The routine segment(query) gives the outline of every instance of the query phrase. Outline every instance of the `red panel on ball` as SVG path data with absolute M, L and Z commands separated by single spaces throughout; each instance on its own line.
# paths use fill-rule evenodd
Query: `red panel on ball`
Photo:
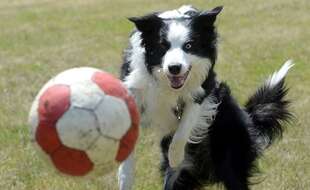
M 108 73 L 102 72 L 97 72 L 93 75 L 92 79 L 104 92 L 106 94 L 124 99 L 127 95 L 127 91 L 123 86 L 121 81 L 112 75 Z
M 51 156 L 52 160 L 56 168 L 60 171 L 66 174 L 74 176 L 83 176 L 85 175 L 93 169 L 93 164 L 85 152 L 70 148 L 64 146 L 60 146 Z
M 126 159 L 133 150 L 135 146 L 138 137 L 139 129 L 139 120 L 140 122 L 139 113 L 137 107 L 133 98 L 128 94 L 127 89 L 123 86 L 121 80 L 117 79 L 112 75 L 104 72 L 97 72 L 93 75 L 92 80 L 107 94 L 113 96 L 118 97 L 124 100 L 126 103 L 130 113 L 132 123 L 130 128 L 122 138 L 119 145 L 118 152 L 115 159 L 120 162 Z
M 61 143 L 54 125 L 52 123 L 51 125 L 45 124 L 39 124 L 39 125 L 36 132 L 36 140 L 39 145 L 43 150 L 44 152 L 48 154 L 52 154 L 55 150 L 61 146 Z
M 70 90 L 68 86 L 64 85 L 54 85 L 45 90 L 45 91 L 41 96 L 39 100 L 39 105 L 38 109 L 39 117 L 39 125 L 36 132 L 36 138 L 37 142 L 42 149 L 48 154 L 50 154 L 56 150 L 61 144 L 61 142 L 58 136 L 56 129 L 56 123 L 59 118 L 69 109 L 70 105 Z
M 130 114 L 132 123 L 131 127 L 127 132 L 122 138 L 120 141 L 120 143 L 118 151 L 116 158 L 117 161 L 121 162 L 125 160 L 133 150 L 135 146 L 136 142 L 138 138 L 139 132 L 139 126 L 140 118 L 138 110 L 134 100 L 131 96 L 127 96 L 125 100 L 127 105 L 129 109 Z

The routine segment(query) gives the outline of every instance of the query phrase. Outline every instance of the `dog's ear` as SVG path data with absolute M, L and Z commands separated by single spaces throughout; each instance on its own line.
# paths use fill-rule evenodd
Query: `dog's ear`
M 219 6 L 217 7 L 216 7 L 209 11 L 205 11 L 200 13 L 194 20 L 194 23 L 196 23 L 200 25 L 201 26 L 212 26 L 214 23 L 218 14 L 223 10 L 223 6 Z
M 133 22 L 138 30 L 145 33 L 151 33 L 159 30 L 163 23 L 162 19 L 160 18 L 155 14 L 151 14 L 141 17 L 133 17 L 127 18 L 132 22 Z

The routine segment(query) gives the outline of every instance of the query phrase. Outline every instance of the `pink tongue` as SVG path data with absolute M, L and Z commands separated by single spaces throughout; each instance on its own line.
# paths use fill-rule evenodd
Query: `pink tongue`
M 184 77 L 169 77 L 171 84 L 172 87 L 175 88 L 179 88 L 183 86 L 184 81 Z

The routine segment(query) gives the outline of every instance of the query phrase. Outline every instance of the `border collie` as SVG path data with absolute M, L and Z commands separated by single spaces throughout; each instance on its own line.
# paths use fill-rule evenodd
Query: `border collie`
M 249 99 L 244 107 L 240 107 L 232 96 L 228 85 L 217 80 L 214 68 L 217 56 L 217 33 L 214 23 L 218 14 L 222 11 L 222 6 L 206 11 L 200 11 L 191 6 L 183 6 L 178 9 L 170 11 L 149 14 L 145 16 L 128 18 L 136 27 L 130 37 L 129 45 L 124 54 L 124 62 L 121 69 L 121 78 L 135 97 L 145 123 L 154 127 L 159 140 L 161 139 L 162 158 L 161 169 L 165 178 L 164 185 L 164 190 L 190 190 L 199 189 L 208 184 L 221 183 L 229 190 L 249 190 L 249 179 L 256 170 L 255 162 L 262 153 L 276 138 L 281 136 L 283 129 L 282 122 L 290 120 L 291 114 L 288 110 L 288 101 L 284 100 L 287 90 L 284 85 L 284 80 L 288 70 L 294 65 L 288 60 L 280 70 L 269 77 L 266 81 Z M 120 189 L 127 190 L 132 188 L 134 177 L 134 154 L 130 156 L 119 168 L 119 181 Z

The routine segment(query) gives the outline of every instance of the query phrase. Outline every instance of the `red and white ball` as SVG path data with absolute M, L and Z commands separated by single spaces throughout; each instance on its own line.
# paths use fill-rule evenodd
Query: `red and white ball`
M 109 74 L 100 70 L 87 67 L 68 69 L 59 74 L 44 85 L 35 99 L 32 105 L 29 118 L 30 123 L 32 127 L 32 141 L 56 168 L 61 172 L 73 176 L 85 176 L 91 174 L 101 175 L 111 171 L 111 167 L 126 159 L 133 150 L 138 136 L 139 114 L 133 98 L 120 81 Z

